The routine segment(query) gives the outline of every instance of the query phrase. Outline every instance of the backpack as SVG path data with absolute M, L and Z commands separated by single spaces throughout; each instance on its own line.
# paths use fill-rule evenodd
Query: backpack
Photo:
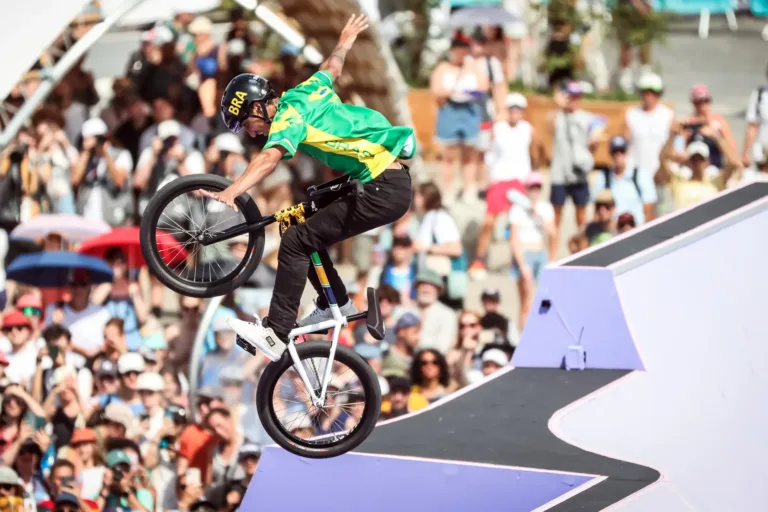
M 638 182 L 638 169 L 636 166 L 632 171 L 632 180 L 639 197 L 642 202 L 644 198 Z M 612 183 L 612 173 L 610 168 L 604 168 L 602 171 L 604 175 L 605 181 L 605 188 L 610 190 Z

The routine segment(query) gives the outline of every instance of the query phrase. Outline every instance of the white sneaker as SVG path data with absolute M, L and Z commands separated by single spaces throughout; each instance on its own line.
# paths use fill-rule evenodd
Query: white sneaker
M 286 345 L 274 332 L 271 327 L 264 327 L 258 317 L 255 322 L 248 322 L 233 318 L 228 318 L 226 323 L 237 333 L 236 344 L 254 356 L 258 348 L 265 356 L 273 362 L 278 361 L 286 349 Z
M 326 309 L 321 309 L 317 307 L 309 315 L 297 322 L 299 327 L 303 327 L 316 324 L 328 320 L 332 320 L 333 316 L 330 308 Z M 353 302 L 350 299 L 345 305 L 340 308 L 340 312 L 342 316 L 346 317 L 359 313 Z

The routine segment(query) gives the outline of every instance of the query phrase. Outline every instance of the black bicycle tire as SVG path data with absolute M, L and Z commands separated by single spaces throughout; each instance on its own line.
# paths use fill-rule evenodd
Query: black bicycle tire
M 289 353 L 285 352 L 279 361 L 267 365 L 258 383 L 256 401 L 258 414 L 263 426 L 273 441 L 291 453 L 307 458 L 329 458 L 344 454 L 357 447 L 368 437 L 375 427 L 380 415 L 382 398 L 378 378 L 369 364 L 354 351 L 338 344 L 334 359 L 346 364 L 359 378 L 365 394 L 365 409 L 360 422 L 346 437 L 334 443 L 322 446 L 313 445 L 288 436 L 281 427 L 274 409 L 273 392 L 279 378 L 293 363 Z M 328 356 L 331 344 L 326 341 L 311 341 L 295 345 L 300 359 Z
M 140 241 L 141 249 L 150 271 L 155 276 L 166 286 L 175 292 L 185 296 L 204 298 L 226 295 L 244 284 L 249 279 L 260 263 L 263 255 L 265 236 L 263 228 L 249 234 L 249 243 L 246 252 L 250 257 L 235 279 L 212 286 L 210 284 L 195 286 L 181 279 L 168 269 L 157 252 L 156 240 L 153 236 L 157 229 L 159 217 L 163 210 L 174 198 L 183 193 L 203 187 L 221 191 L 231 185 L 231 181 L 219 176 L 202 174 L 178 178 L 162 188 L 150 201 L 142 217 L 140 229 Z M 257 222 L 262 216 L 252 197 L 246 193 L 236 198 L 236 203 L 247 222 Z

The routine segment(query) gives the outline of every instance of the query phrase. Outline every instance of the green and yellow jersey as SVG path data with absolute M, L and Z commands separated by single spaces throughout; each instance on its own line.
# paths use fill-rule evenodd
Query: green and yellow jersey
M 280 99 L 264 149 L 281 145 L 286 151 L 283 159 L 292 158 L 298 150 L 308 154 L 334 169 L 367 183 L 379 175 L 397 159 L 408 159 L 413 157 L 416 147 L 413 129 L 406 127 L 393 127 L 383 115 L 376 111 L 363 107 L 343 103 L 333 89 L 332 75 L 326 71 L 318 71 L 304 82 L 284 93 Z

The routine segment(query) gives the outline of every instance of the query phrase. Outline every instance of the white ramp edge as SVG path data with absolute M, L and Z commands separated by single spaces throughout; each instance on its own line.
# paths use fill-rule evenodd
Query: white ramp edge
M 616 285 L 631 330 L 646 365 L 646 372 L 635 372 L 557 413 L 550 422 L 550 429 L 563 440 L 591 452 L 651 467 L 662 473 L 661 480 L 609 509 L 633 512 L 637 510 L 762 511 L 768 502 L 768 487 L 764 483 L 768 446 L 764 439 L 768 428 L 768 414 L 763 412 L 764 389 L 768 389 L 768 373 L 763 366 L 768 359 L 768 324 L 765 320 L 768 285 L 768 204 L 762 199 L 707 227 L 705 238 L 694 230 L 687 242 L 660 257 L 651 258 L 616 276 Z

